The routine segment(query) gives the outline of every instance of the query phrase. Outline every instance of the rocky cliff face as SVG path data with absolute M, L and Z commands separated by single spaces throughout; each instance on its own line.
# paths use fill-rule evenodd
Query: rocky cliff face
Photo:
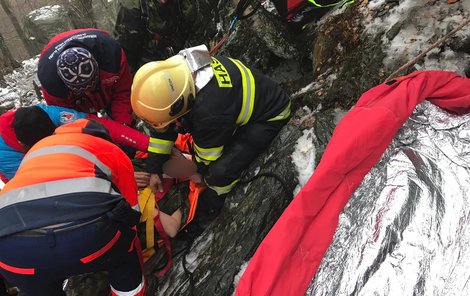
M 464 20 L 469 4 L 464 1 L 450 5 L 441 1 L 426 1 L 412 5 L 405 1 L 369 0 L 371 1 L 358 1 L 353 5 L 326 13 L 321 10 L 313 11 L 323 16 L 317 22 L 313 22 L 300 32 L 290 30 L 270 6 L 268 0 L 252 17 L 237 22 L 230 37 L 217 53 L 238 57 L 250 65 L 256 67 L 287 86 L 293 93 L 310 83 L 314 83 L 306 93 L 295 95 L 305 104 L 322 104 L 324 109 L 339 106 L 349 108 L 363 91 L 383 81 L 387 75 L 439 39 Z M 133 0 L 75 0 L 63 6 L 51 6 L 30 13 L 26 20 L 26 26 L 31 37 L 38 41 L 38 47 L 55 34 L 74 27 L 98 27 L 109 31 L 119 40 L 126 51 L 133 69 L 150 60 L 165 58 L 185 47 L 202 44 L 213 45 L 228 31 L 235 5 L 229 1 L 203 0 L 191 1 L 187 0 L 169 1 L 165 4 L 150 0 L 143 1 Z M 470 41 L 465 29 L 453 36 L 408 71 L 431 68 L 436 68 L 454 59 L 456 65 L 468 55 Z M 457 67 L 448 70 L 461 70 Z

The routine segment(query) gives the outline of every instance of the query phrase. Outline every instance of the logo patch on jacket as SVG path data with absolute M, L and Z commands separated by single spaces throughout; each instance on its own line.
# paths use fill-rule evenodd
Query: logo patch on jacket
M 60 112 L 60 122 L 63 123 L 68 123 L 75 120 L 75 115 L 76 114 L 65 111 L 61 111 L 63 112 Z
M 108 77 L 110 78 L 101 79 L 101 84 L 105 86 L 111 86 L 118 82 L 120 80 L 120 76 L 114 75 L 116 76 Z
M 213 70 L 215 76 L 218 82 L 219 87 L 231 88 L 232 86 L 231 79 L 229 74 L 225 67 L 223 66 L 221 62 L 216 59 L 216 58 L 212 57 L 212 61 L 211 66 Z

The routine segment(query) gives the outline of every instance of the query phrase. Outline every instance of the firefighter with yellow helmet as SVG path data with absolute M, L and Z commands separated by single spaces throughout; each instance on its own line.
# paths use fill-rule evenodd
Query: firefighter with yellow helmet
M 153 134 L 156 159 L 153 163 L 151 183 L 155 190 L 162 188 L 159 176 L 162 172 L 162 165 L 170 156 L 172 147 L 178 131 L 182 129 L 193 136 L 193 150 L 199 173 L 208 187 L 199 198 L 198 208 L 202 215 L 214 217 L 219 213 L 223 205 L 225 196 L 238 182 L 242 173 L 249 165 L 269 144 L 290 118 L 290 99 L 278 84 L 254 69 L 247 68 L 240 60 L 221 56 L 211 57 L 204 45 L 186 49 L 164 61 L 151 62 L 142 66 L 135 75 L 131 91 L 131 104 L 136 115 L 141 118 L 155 129 Z

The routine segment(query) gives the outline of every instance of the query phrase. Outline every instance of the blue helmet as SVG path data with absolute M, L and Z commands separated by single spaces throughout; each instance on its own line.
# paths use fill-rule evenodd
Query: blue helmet
M 95 90 L 99 80 L 99 70 L 98 63 L 89 51 L 80 47 L 73 47 L 65 50 L 61 53 L 57 60 L 57 72 L 59 76 L 68 88 L 73 92 L 77 94 L 81 94 L 87 91 Z

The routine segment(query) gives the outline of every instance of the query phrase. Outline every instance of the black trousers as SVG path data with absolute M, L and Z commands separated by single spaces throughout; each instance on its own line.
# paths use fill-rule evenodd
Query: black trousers
M 239 179 L 243 171 L 247 169 L 251 163 L 255 160 L 257 156 L 267 148 L 283 126 L 287 123 L 288 119 L 276 121 L 258 122 L 250 123 L 237 129 L 230 143 L 224 146 L 224 150 L 222 156 L 218 159 L 210 164 L 208 168 L 208 172 L 204 177 L 209 186 L 217 186 L 221 187 L 226 186 Z
M 33 296 L 46 296 L 65 295 L 62 290 L 63 281 L 70 276 L 96 271 L 108 271 L 110 283 L 115 290 L 124 291 L 132 291 L 142 283 L 143 275 L 138 252 L 134 246 L 134 240 L 136 236 L 135 230 L 129 227 L 123 227 L 110 220 L 105 220 L 68 230 L 52 229 L 43 234 L 37 234 L 29 232 L 12 235 L 0 238 L 0 273 L 8 281 L 18 286 L 24 295 Z

